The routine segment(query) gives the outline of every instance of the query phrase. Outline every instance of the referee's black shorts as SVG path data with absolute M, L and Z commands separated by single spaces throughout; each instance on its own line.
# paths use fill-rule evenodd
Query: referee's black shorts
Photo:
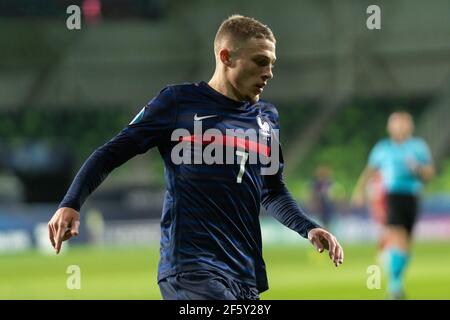
M 387 225 L 398 226 L 402 226 L 411 234 L 418 215 L 418 206 L 419 200 L 417 195 L 395 193 L 391 193 L 387 195 L 388 214 L 387 219 Z

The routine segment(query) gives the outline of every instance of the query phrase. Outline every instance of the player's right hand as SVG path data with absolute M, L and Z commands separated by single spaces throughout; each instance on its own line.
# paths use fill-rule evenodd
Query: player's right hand
M 48 232 L 50 241 L 57 254 L 59 253 L 61 248 L 62 242 L 69 239 L 73 236 L 77 236 L 79 232 L 80 216 L 78 212 L 74 209 L 67 207 L 62 207 L 57 210 L 51 219 L 48 224 Z

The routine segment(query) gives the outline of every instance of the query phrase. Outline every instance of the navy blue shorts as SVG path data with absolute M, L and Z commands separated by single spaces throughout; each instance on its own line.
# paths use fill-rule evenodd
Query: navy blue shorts
M 255 287 L 251 287 L 245 284 L 206 270 L 184 272 L 165 278 L 158 283 L 160 288 L 161 294 L 164 300 L 259 300 L 259 295 L 258 291 Z

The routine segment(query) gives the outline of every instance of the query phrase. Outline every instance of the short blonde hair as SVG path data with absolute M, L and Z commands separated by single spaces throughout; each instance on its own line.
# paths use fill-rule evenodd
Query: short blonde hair
M 219 48 L 218 46 L 224 38 L 230 39 L 234 46 L 237 46 L 237 43 L 244 42 L 248 40 L 253 38 L 262 39 L 267 39 L 275 44 L 276 40 L 271 29 L 254 18 L 242 16 L 243 15 L 234 14 L 222 22 L 216 34 L 214 42 L 214 50 L 217 55 Z
M 409 112 L 401 110 L 400 111 L 396 111 L 390 114 L 390 115 L 387 122 L 387 128 L 389 132 L 389 128 L 394 121 L 398 119 L 406 120 L 409 123 L 410 127 L 411 133 L 414 131 L 415 127 L 414 120 L 412 116 Z
M 397 118 L 401 118 L 406 120 L 410 122 L 412 124 L 414 124 L 414 121 L 412 115 L 408 112 L 401 110 L 400 111 L 396 111 L 390 114 L 389 118 L 388 119 L 388 123 L 393 120 Z

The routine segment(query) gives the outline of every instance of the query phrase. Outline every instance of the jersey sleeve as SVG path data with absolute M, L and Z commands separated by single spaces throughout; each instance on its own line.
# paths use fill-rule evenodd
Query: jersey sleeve
M 307 238 L 308 232 L 313 229 L 321 226 L 308 217 L 307 213 L 300 207 L 294 199 L 284 183 L 283 174 L 284 163 L 282 153 L 281 146 L 277 137 L 276 145 L 279 149 L 279 166 L 278 170 L 275 174 L 263 176 L 264 182 L 264 187 L 262 191 L 261 204 L 271 215 L 284 225 L 300 234 L 302 237 Z M 274 129 L 279 133 L 278 117 L 275 113 L 271 119 Z
M 176 115 L 175 100 L 171 89 L 167 88 L 161 91 L 159 95 L 151 100 L 122 131 L 108 142 L 94 151 L 85 162 L 75 177 L 65 196 L 57 208 L 69 207 L 79 211 L 81 207 L 89 195 L 104 181 L 111 171 L 123 164 L 134 156 L 145 152 L 149 149 L 164 142 L 174 124 Z
M 373 168 L 378 169 L 380 169 L 382 160 L 383 160 L 383 153 L 382 155 L 383 149 L 383 141 L 380 141 L 373 147 L 369 154 L 368 161 L 368 165 Z
M 424 140 L 420 139 L 418 139 L 417 148 L 417 154 L 416 154 L 418 162 L 422 165 L 427 165 L 432 163 L 432 156 L 429 148 L 427 144 Z
M 144 107 L 140 111 L 123 131 L 124 134 L 130 137 L 135 142 L 142 153 L 153 147 L 165 142 L 167 138 L 170 139 L 170 136 L 175 124 L 177 113 L 177 107 L 174 90 L 170 87 L 166 87 Z

